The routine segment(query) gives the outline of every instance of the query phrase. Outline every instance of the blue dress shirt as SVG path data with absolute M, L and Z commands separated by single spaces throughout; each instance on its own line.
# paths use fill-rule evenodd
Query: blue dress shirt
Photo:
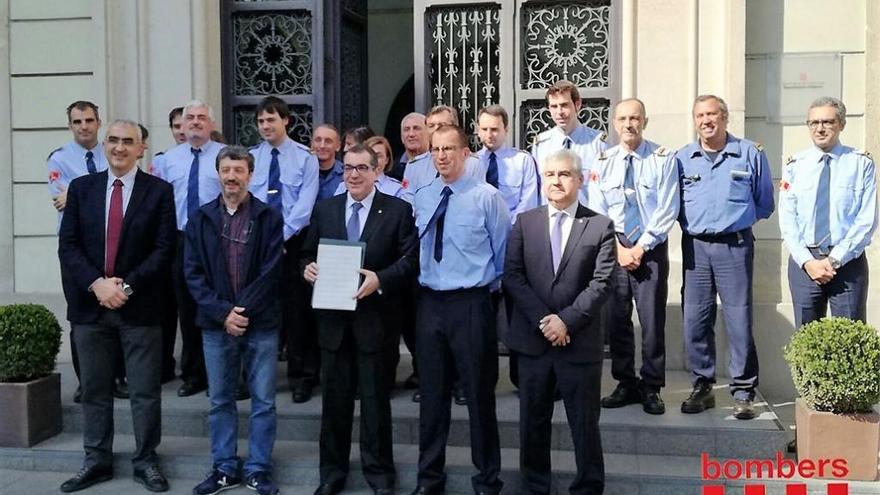
M 89 151 L 74 141 L 72 141 L 53 151 L 47 159 L 48 175 L 48 185 L 50 196 L 54 198 L 67 188 L 72 180 L 89 173 L 86 160 L 86 153 L 91 150 L 97 173 L 106 170 L 108 165 L 101 142 Z
M 775 208 L 772 178 L 767 159 L 762 147 L 754 142 L 727 134 L 726 145 L 712 161 L 697 141 L 682 148 L 676 154 L 678 164 L 682 201 L 679 219 L 683 231 L 693 235 L 716 235 L 736 232 L 750 227 L 759 219 L 769 218 Z
M 308 148 L 286 137 L 286 139 L 278 148 L 278 157 L 281 187 L 281 191 L 275 191 L 271 194 L 281 194 L 281 208 L 284 224 L 284 240 L 287 240 L 307 226 L 318 194 L 318 161 Z M 269 190 L 269 172 L 273 148 L 268 142 L 264 141 L 250 148 L 250 153 L 254 156 L 255 166 L 249 189 L 254 196 L 268 204 Z
M 319 170 L 319 176 L 318 174 L 319 187 L 317 197 L 318 200 L 326 199 L 334 196 L 339 185 L 343 180 L 343 176 L 344 172 L 343 163 L 338 160 L 334 162 L 333 168 L 325 175 L 321 175 Z
M 508 209 L 500 192 L 493 187 L 468 175 L 464 175 L 450 185 L 439 179 L 420 189 L 415 193 L 414 214 L 419 232 L 421 254 L 419 284 L 434 290 L 450 290 L 488 286 L 500 280 L 503 270 L 505 250 L 510 224 Z M 441 191 L 448 185 L 453 192 L 449 199 L 443 230 L 443 254 L 441 262 L 437 262 L 433 256 L 435 228 L 425 231 L 431 217 L 439 205 L 442 196 Z
M 680 200 L 678 165 L 673 153 L 665 148 L 644 139 L 638 148 L 628 153 L 618 145 L 600 154 L 592 175 L 584 178 L 588 184 L 589 208 L 613 219 L 617 233 L 623 233 L 626 198 L 628 194 L 634 194 L 638 207 L 641 230 L 641 234 L 636 243 L 647 251 L 666 241 L 668 234 L 679 214 Z M 626 191 L 624 187 L 627 156 L 631 156 L 635 183 L 634 191 Z
M 539 193 L 537 171 L 535 162 L 531 155 L 525 152 L 503 144 L 495 153 L 498 170 L 498 188 L 507 204 L 511 219 L 511 223 L 515 222 L 517 214 L 539 206 Z M 474 155 L 484 170 L 488 170 L 491 151 L 484 147 Z
M 546 157 L 555 152 L 565 148 L 566 138 L 571 140 L 570 150 L 574 152 L 580 157 L 582 170 L 585 181 L 584 185 L 579 195 L 579 202 L 584 205 L 588 204 L 588 190 L 586 181 L 599 153 L 606 150 L 607 146 L 605 142 L 606 136 L 604 132 L 579 124 L 567 137 L 558 126 L 539 134 L 532 146 L 531 153 L 536 161 L 540 185 L 540 175 L 541 165 Z M 541 197 L 541 204 L 546 204 L 546 198 Z
M 404 195 L 405 191 L 401 182 L 383 173 L 378 178 L 375 184 L 375 188 L 382 193 L 391 196 L 406 200 L 411 203 L 412 199 L 412 195 Z M 347 188 L 344 181 L 339 184 L 334 195 L 338 195 L 347 192 Z
M 432 156 L 430 152 L 426 152 L 410 161 L 405 170 L 404 175 L 403 185 L 407 192 L 404 194 L 414 194 L 422 188 L 432 183 L 438 176 L 438 172 L 434 164 Z M 478 159 L 472 156 L 467 156 L 465 163 L 466 170 L 465 176 L 473 177 L 479 181 L 485 182 L 486 168 Z
M 153 162 L 153 174 L 165 180 L 173 186 L 178 230 L 185 230 L 188 218 L 193 212 L 187 212 L 187 202 L 190 168 L 193 161 L 192 145 L 186 142 L 169 149 L 162 155 L 165 159 Z M 199 156 L 199 205 L 201 206 L 215 199 L 221 194 L 222 188 L 216 168 L 216 158 L 219 153 L 227 145 L 209 141 L 200 148 L 201 152 Z
M 791 157 L 783 169 L 779 200 L 779 223 L 783 239 L 795 262 L 800 266 L 813 258 L 807 247 L 814 244 L 815 214 L 830 214 L 831 238 L 831 256 L 844 264 L 860 256 L 869 244 L 877 225 L 877 188 L 874 162 L 866 152 L 838 144 L 828 153 L 831 157 L 830 194 L 830 212 L 815 212 L 815 205 L 819 178 L 825 152 L 814 146 Z

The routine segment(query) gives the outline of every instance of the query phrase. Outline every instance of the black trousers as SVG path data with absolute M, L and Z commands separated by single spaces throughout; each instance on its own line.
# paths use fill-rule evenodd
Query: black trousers
M 161 397 L 160 388 L 162 332 L 160 326 L 140 326 L 127 324 L 117 311 L 107 311 L 96 324 L 74 324 L 74 338 L 81 356 L 81 377 L 83 417 L 83 441 L 86 466 L 111 466 L 114 429 L 113 404 L 114 377 L 113 370 L 121 347 L 128 380 L 136 448 L 132 463 L 136 469 L 143 469 L 157 462 L 156 447 L 160 444 L 161 430 Z
M 196 311 L 196 304 L 191 295 L 187 286 L 183 270 L 184 246 L 184 234 L 179 231 L 177 249 L 173 271 L 175 296 L 177 300 L 177 304 L 180 326 L 182 343 L 181 362 L 181 378 L 185 381 L 191 381 L 206 384 L 207 380 L 204 359 L 201 330 L 195 325 Z
M 300 260 L 300 249 L 305 236 L 305 230 L 285 241 L 283 258 L 282 305 L 282 333 L 286 336 L 280 340 L 286 344 L 288 349 L 287 376 L 292 388 L 300 384 L 313 387 L 318 382 L 321 352 L 317 344 L 317 332 L 313 312 L 311 308 L 311 287 L 304 280 L 299 266 Z
M 162 322 L 162 356 L 161 373 L 163 380 L 167 378 L 174 378 L 176 371 L 176 362 L 174 357 L 174 353 L 178 324 L 178 320 L 177 297 L 174 288 L 173 276 L 168 276 L 167 281 L 167 288 L 163 293 L 165 308 L 165 315 Z
M 451 392 L 456 370 L 467 396 L 472 458 L 478 472 L 472 479 L 474 490 L 494 494 L 500 493 L 503 483 L 498 477 L 500 469 L 500 449 L 496 412 L 495 389 L 498 378 L 498 361 L 495 319 L 488 288 L 479 288 L 445 291 L 421 290 L 417 318 L 417 351 L 420 369 L 420 446 L 418 484 L 430 490 L 442 490 L 445 485 L 445 453 L 451 418 Z
M 396 377 L 396 370 L 400 360 L 399 342 L 401 335 L 405 345 L 411 354 L 412 358 L 412 374 L 418 377 L 418 364 L 416 344 L 416 322 L 418 291 L 417 283 L 413 283 L 411 289 L 403 291 L 399 300 L 401 305 L 396 308 L 389 308 L 389 310 L 400 312 L 394 332 L 399 335 L 391 340 L 397 343 L 393 348 L 389 348 L 389 358 L 393 364 L 390 370 L 389 377 L 390 382 L 393 388 Z
M 820 285 L 810 279 L 806 272 L 790 258 L 788 268 L 788 278 L 795 315 L 796 328 L 800 328 L 803 324 L 822 318 L 826 315 L 829 305 L 833 316 L 840 316 L 862 321 L 866 321 L 866 309 L 869 272 L 865 253 L 843 265 L 829 283 Z
M 604 489 L 604 464 L 599 427 L 602 363 L 573 363 L 554 357 L 555 352 L 551 350 L 540 356 L 519 355 L 520 401 L 520 468 L 523 479 L 523 492 L 548 495 L 551 491 L 551 422 L 554 406 L 554 394 L 557 389 L 561 394 L 573 440 L 577 474 L 569 488 L 571 494 L 601 495 Z
M 612 293 L 604 307 L 605 313 L 604 321 L 609 338 L 612 361 L 612 375 L 622 386 L 636 388 L 640 386 L 649 391 L 657 391 L 665 385 L 665 330 L 669 267 L 668 247 L 665 241 L 644 254 L 640 266 L 632 272 L 616 264 L 612 274 Z M 642 350 L 641 383 L 635 373 L 635 345 L 634 328 L 632 323 L 633 299 L 641 328 Z
M 355 395 L 358 390 L 360 395 L 360 452 L 363 475 L 372 488 L 392 488 L 395 483 L 395 469 L 393 460 L 390 397 L 390 388 L 387 377 L 392 364 L 385 349 L 370 354 L 358 351 L 353 333 L 349 327 L 345 333 L 340 349 L 333 351 L 322 349 L 321 363 L 324 380 L 322 386 L 322 410 L 320 440 L 320 472 L 321 484 L 343 482 L 348 474 Z

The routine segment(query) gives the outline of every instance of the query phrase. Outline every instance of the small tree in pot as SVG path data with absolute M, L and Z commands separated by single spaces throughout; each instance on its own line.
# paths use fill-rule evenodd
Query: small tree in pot
M 799 457 L 818 461 L 822 459 L 845 459 L 847 463 L 847 479 L 875 480 L 877 476 L 878 456 L 880 449 L 880 415 L 873 409 L 880 399 L 880 334 L 873 328 L 862 322 L 839 317 L 830 317 L 805 324 L 794 334 L 783 355 L 790 366 L 795 387 L 800 396 L 796 403 L 797 440 Z M 827 470 L 824 477 L 833 477 L 835 473 Z
M 15 304 L 0 307 L 0 405 L 0 446 L 13 447 L 27 447 L 59 433 L 61 429 L 60 375 L 54 372 L 56 360 L 61 341 L 61 328 L 53 313 L 42 305 L 26 304 Z

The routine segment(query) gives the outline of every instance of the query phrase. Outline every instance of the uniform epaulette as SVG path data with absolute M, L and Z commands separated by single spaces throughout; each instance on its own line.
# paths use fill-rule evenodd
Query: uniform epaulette
M 160 151 L 153 155 L 155 157 L 161 156 L 164 155 L 165 152 L 164 151 Z
M 667 156 L 668 152 L 668 149 L 663 146 L 659 146 L 654 152 L 657 156 L 663 157 Z
M 788 165 L 796 161 L 796 158 L 792 155 L 791 155 L 786 158 L 785 165 Z
M 303 145 L 303 144 L 296 141 L 294 141 L 294 145 L 299 148 L 308 152 L 312 152 L 312 150 L 307 146 Z
M 399 180 L 393 177 L 387 176 L 386 174 L 386 179 L 389 180 L 394 183 L 401 184 L 402 186 L 402 182 Z
M 257 149 L 261 146 L 261 144 L 257 144 L 257 145 L 250 146 L 248 149 L 249 151 L 253 151 Z
M 59 147 L 49 153 L 46 160 L 48 161 L 53 155 L 55 153 L 62 150 L 62 147 Z
M 756 149 L 760 152 L 764 151 L 764 148 L 762 144 L 760 143 L 754 142 L 756 143 L 753 143 Z
M 544 133 L 542 133 L 534 136 L 532 142 L 532 146 L 535 146 L 549 139 L 549 137 L 542 137 Z
M 607 156 L 605 150 L 600 150 L 598 155 L 597 158 L 599 160 L 606 160 L 607 158 Z
M 601 132 L 599 136 L 599 140 L 605 142 L 607 139 L 607 133 L 603 132 Z
M 855 153 L 866 157 L 870 159 L 872 159 L 872 156 L 868 151 L 860 149 L 854 149 L 854 151 Z

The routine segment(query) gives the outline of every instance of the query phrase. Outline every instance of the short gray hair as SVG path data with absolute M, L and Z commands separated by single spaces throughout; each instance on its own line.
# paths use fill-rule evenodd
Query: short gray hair
M 847 113 L 845 105 L 840 99 L 829 96 L 823 96 L 815 99 L 810 105 L 807 113 L 814 108 L 822 107 L 826 107 L 826 106 L 834 108 L 837 114 L 837 119 L 840 121 L 841 125 L 845 125 L 846 121 L 846 113 Z
M 140 124 L 132 120 L 128 119 L 114 119 L 110 124 L 107 129 L 109 129 L 115 126 L 121 126 L 133 128 L 137 131 L 136 133 L 137 139 L 137 143 L 143 143 L 143 135 Z
M 568 164 L 571 171 L 581 178 L 583 175 L 581 167 L 581 160 L 578 154 L 568 149 L 562 149 L 552 153 L 545 158 L 541 164 L 541 172 L 543 173 L 546 165 L 552 162 L 554 163 L 563 162 Z
M 184 105 L 183 110 L 183 115 L 186 115 L 190 109 L 195 108 L 206 108 L 208 113 L 209 118 L 214 122 L 214 116 L 212 108 L 206 103 L 201 100 L 197 99 L 192 99 Z
M 692 114 L 693 112 L 693 108 L 699 103 L 706 101 L 713 100 L 717 101 L 722 115 L 726 120 L 729 116 L 729 111 L 727 103 L 720 97 L 713 94 L 704 94 L 697 97 L 694 101 L 692 108 Z

